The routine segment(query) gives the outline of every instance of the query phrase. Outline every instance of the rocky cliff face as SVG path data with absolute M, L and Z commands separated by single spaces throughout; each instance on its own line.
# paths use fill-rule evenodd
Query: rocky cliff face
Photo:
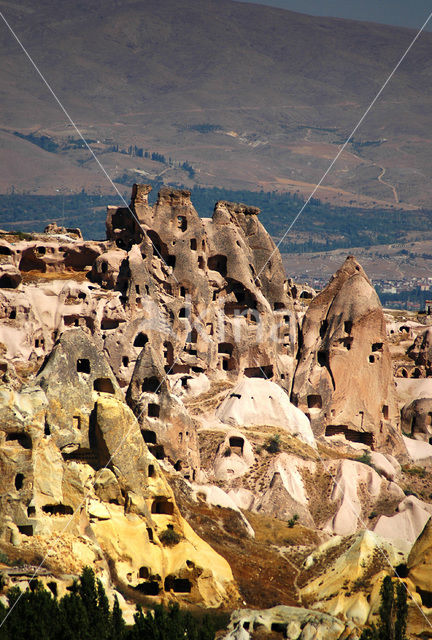
M 232 609 L 241 599 L 254 608 L 302 605 L 323 611 L 321 633 L 355 633 L 354 627 L 372 621 L 379 604 L 379 586 L 385 571 L 402 562 L 431 515 L 432 482 L 423 470 L 430 462 L 430 393 L 424 378 L 422 389 L 394 383 L 392 357 L 398 347 L 397 363 L 414 356 L 426 374 L 427 339 L 418 339 L 408 355 L 400 352 L 399 326 L 385 317 L 374 289 L 360 265 L 350 256 L 321 293 L 298 299 L 299 287 L 285 277 L 279 252 L 260 223 L 256 207 L 218 201 L 211 219 L 199 218 L 187 191 L 162 188 L 153 207 L 148 203 L 149 186 L 134 185 L 130 208 L 108 208 L 106 241 L 85 243 L 75 230 L 52 228 L 28 241 L 4 233 L 0 239 L 0 489 L 0 548 L 15 558 L 19 548 L 29 561 L 46 556 L 47 581 L 65 573 L 75 574 L 88 563 L 129 601 L 141 597 Z M 293 638 L 299 623 L 318 624 L 314 613 L 259 613 L 271 624 L 288 625 L 284 614 L 291 616 Z M 356 575 L 348 589 L 335 579 L 335 566 L 338 576 Z M 401 438 L 399 407 L 405 429 L 417 439 Z M 365 574 L 374 597 L 357 585 Z M 382 546 L 388 566 L 373 561 Z M 421 326 L 409 328 L 408 347 Z M 327 599 L 318 602 L 322 583 Z
M 324 290 L 311 303 L 302 324 L 302 342 L 293 387 L 293 397 L 298 406 L 309 415 L 315 434 L 330 436 L 340 434 L 351 440 L 364 443 L 376 448 L 386 447 L 388 451 L 403 450 L 398 426 L 399 421 L 392 370 L 392 366 L 386 333 L 386 324 L 378 297 L 364 271 L 351 256 L 338 271 Z

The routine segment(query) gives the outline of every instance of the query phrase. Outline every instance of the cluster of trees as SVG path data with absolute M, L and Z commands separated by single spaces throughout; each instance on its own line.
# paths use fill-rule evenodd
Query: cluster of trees
M 419 287 L 394 293 L 382 292 L 378 286 L 377 288 L 377 292 L 383 305 L 386 306 L 396 308 L 407 308 L 409 303 L 410 308 L 414 308 L 414 307 L 420 311 L 425 310 L 426 304 L 426 300 L 432 300 L 432 289 L 427 290 L 423 290 Z
M 59 145 L 51 138 L 45 135 L 39 136 L 32 134 L 23 134 L 15 130 L 14 135 L 18 137 L 26 140 L 32 143 L 49 152 L 55 153 L 59 150 Z
M 424 210 L 417 213 L 386 210 L 336 207 L 312 198 L 299 222 L 282 242 L 280 250 L 287 253 L 332 250 L 337 248 L 364 247 L 379 244 L 387 244 L 404 241 L 409 233 L 412 239 L 423 237 L 432 228 L 432 211 Z M 85 237 L 103 237 L 105 217 L 104 204 L 120 204 L 117 195 L 98 197 L 82 193 L 69 196 L 40 196 L 12 194 L 0 196 L 0 228 L 5 220 L 7 230 L 11 228 L 10 224 L 24 220 L 31 220 L 33 230 L 41 230 L 49 217 L 58 220 L 64 207 L 65 224 L 69 226 L 80 226 Z M 192 201 L 200 215 L 208 217 L 212 213 L 216 200 L 228 200 L 257 206 L 261 209 L 260 220 L 275 240 L 283 236 L 288 226 L 304 204 L 304 199 L 298 194 L 212 188 L 195 186 L 192 190 Z M 144 151 L 151 159 L 180 167 L 193 179 L 196 171 L 189 162 L 175 163 L 161 154 Z M 127 185 L 129 190 L 135 177 L 126 172 L 117 182 Z M 155 192 L 162 185 L 160 181 L 151 181 Z M 40 226 L 34 223 L 38 218 L 42 220 Z M 299 230 L 302 239 L 299 243 Z M 137 175 L 135 179 L 142 180 Z
M 219 125 L 208 123 L 201 123 L 199 124 L 185 125 L 184 129 L 196 131 L 200 133 L 205 134 L 213 132 L 222 130 L 222 129 L 221 125 Z
M 31 581 L 30 589 L 23 593 L 15 586 L 7 592 L 8 606 L 0 605 L 0 640 L 186 640 L 214 640 L 215 629 L 211 620 L 206 617 L 199 619 L 180 609 L 178 605 L 172 605 L 167 608 L 158 605 L 145 613 L 138 604 L 133 625 L 126 626 L 117 598 L 111 609 L 102 583 L 96 579 L 92 569 L 85 568 L 79 580 L 75 582 L 70 593 L 59 599 L 36 580 Z
M 177 603 L 166 608 L 158 604 L 146 612 L 137 604 L 133 625 L 126 625 L 117 598 L 111 608 L 101 581 L 96 579 L 93 570 L 87 566 L 83 571 L 79 580 L 75 581 L 70 593 L 61 598 L 56 597 L 56 584 L 52 583 L 48 591 L 38 580 L 32 580 L 27 592 L 21 592 L 19 587 L 12 587 L 7 593 L 8 607 L 0 602 L 0 640 L 214 640 L 217 626 L 214 619 L 207 616 L 200 618 L 193 616 L 190 612 L 181 610 Z M 396 589 L 392 578 L 385 576 L 380 593 L 381 597 L 378 624 L 365 628 L 359 640 L 406 640 L 406 633 L 408 609 L 406 586 L 397 580 Z M 297 522 L 298 516 L 293 516 L 291 527 Z
M 65 195 L 48 196 L 19 194 L 14 193 L 10 194 L 0 195 L 0 228 L 7 230 L 16 230 L 41 232 L 49 222 L 55 221 L 60 225 L 71 227 L 79 227 L 83 232 L 84 237 L 90 239 L 105 239 L 105 229 L 106 205 L 122 205 L 121 199 L 115 194 L 109 195 L 89 195 L 83 189 L 80 193 Z M 127 194 L 126 201 L 130 200 Z
M 406 640 L 406 633 L 408 609 L 407 600 L 407 592 L 405 584 L 398 579 L 396 586 L 396 595 L 393 581 L 388 575 L 384 579 L 380 592 L 381 600 L 378 624 L 365 629 L 362 634 L 360 640 Z
M 339 248 L 364 247 L 380 244 L 388 244 L 404 241 L 407 236 L 422 238 L 424 232 L 429 232 L 432 225 L 432 210 L 417 211 L 415 216 L 408 211 L 382 209 L 365 209 L 346 206 L 334 206 L 312 198 L 305 209 L 298 223 L 286 237 L 280 247 L 281 251 L 288 253 L 318 251 L 328 251 Z M 255 192 L 244 190 L 230 190 L 218 188 L 196 187 L 192 191 L 192 200 L 200 215 L 210 216 L 216 200 L 226 200 L 246 203 L 261 208 L 260 220 L 275 240 L 283 236 L 289 224 L 299 212 L 305 201 L 303 197 L 297 193 Z M 303 239 L 299 242 L 299 230 Z

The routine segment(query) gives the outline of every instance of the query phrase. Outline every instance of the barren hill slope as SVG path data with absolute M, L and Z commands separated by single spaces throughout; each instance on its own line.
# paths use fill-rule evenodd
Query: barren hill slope
M 222 0 L 155 0 L 118 2 L 114 0 L 69 3 L 47 0 L 34 4 L 26 0 L 19 3 L 0 2 L 0 8 L 70 113 L 89 138 L 101 141 L 98 150 L 111 175 L 117 179 L 136 169 L 187 183 L 187 178 L 174 163 L 189 161 L 194 170 L 189 179 L 202 184 L 309 190 L 308 184 L 317 181 L 415 34 L 411 30 L 345 20 L 313 17 L 268 7 Z M 378 200 L 425 203 L 430 195 L 428 152 L 431 104 L 430 88 L 432 34 L 425 33 L 417 43 L 328 180 L 328 185 L 350 194 L 362 194 Z M 0 70 L 2 105 L 0 125 L 6 132 L 45 134 L 60 142 L 76 135 L 3 23 L 0 30 L 0 50 L 4 63 Z M 107 188 L 84 149 L 59 149 L 72 171 L 64 170 L 63 183 L 74 190 L 77 178 L 76 167 L 81 165 L 94 175 L 94 187 Z M 172 157 L 174 165 L 149 166 L 145 159 L 111 151 L 113 145 L 125 150 L 131 145 Z M 13 183 L 23 189 L 28 180 L 37 192 L 51 192 L 58 183 L 58 175 L 32 182 L 32 168 L 24 167 Z M 9 138 L 10 150 L 27 158 L 41 151 L 35 144 L 16 145 L 15 135 Z M 8 144 L 0 148 L 1 160 L 8 161 Z M 0 182 L 0 190 L 5 191 L 11 183 L 9 176 Z

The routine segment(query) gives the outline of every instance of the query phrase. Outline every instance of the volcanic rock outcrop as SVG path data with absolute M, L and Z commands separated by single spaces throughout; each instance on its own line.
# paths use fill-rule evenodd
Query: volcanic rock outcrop
M 391 569 L 376 561 L 381 546 L 391 565 L 400 564 L 432 512 L 428 473 L 432 448 L 429 380 L 400 380 L 396 398 L 391 359 L 397 345 L 399 362 L 406 366 L 408 341 L 422 328 L 394 321 L 386 336 L 386 322 L 376 293 L 359 264 L 350 257 L 320 294 L 285 277 L 280 254 L 259 221 L 257 208 L 223 201 L 216 203 L 212 218 L 199 218 L 185 189 L 162 188 L 154 205 L 148 204 L 149 186 L 134 185 L 130 207 L 109 207 L 106 242 L 84 242 L 77 231 L 53 226 L 29 239 L 0 231 L 0 550 L 34 559 L 47 556 L 48 573 L 76 575 L 89 563 L 108 586 L 119 589 L 130 602 L 139 594 L 154 602 L 176 600 L 192 605 L 237 607 L 239 593 L 257 612 L 234 615 L 229 637 L 248 638 L 246 623 L 259 625 L 293 638 L 355 638 L 354 626 L 370 622 L 377 608 L 381 577 Z M 414 350 L 416 368 L 428 376 L 428 330 Z M 319 613 L 304 609 L 260 611 L 278 601 L 323 610 Z M 404 431 L 416 439 L 401 437 L 398 401 Z M 179 506 L 199 533 L 195 533 L 180 513 Z M 313 551 L 324 540 L 328 546 Z
M 308 415 L 315 435 L 329 435 L 342 434 L 349 440 L 366 443 L 374 448 L 386 448 L 391 451 L 402 450 L 391 360 L 386 337 L 385 321 L 378 297 L 364 271 L 354 258 L 349 257 L 324 289 L 310 304 L 302 325 L 302 343 L 292 391 L 293 402 Z
M 407 434 L 411 434 L 416 439 L 431 443 L 432 439 L 432 398 L 419 398 L 404 406 L 401 411 L 401 424 L 403 432 Z
M 62 536 L 66 528 L 69 535 L 93 540 L 93 551 L 75 544 L 76 554 L 74 567 L 98 561 L 101 570 L 113 565 L 118 583 L 151 596 L 174 597 L 215 606 L 237 597 L 229 565 L 195 534 L 180 515 L 172 491 L 167 483 L 156 459 L 149 451 L 135 417 L 122 398 L 122 394 L 103 355 L 98 352 L 80 329 L 68 331 L 62 336 L 36 380 L 40 385 L 25 387 L 18 393 L 5 388 L 1 397 L 0 415 L 2 422 L 0 453 L 1 478 L 0 536 L 3 541 L 25 546 L 28 551 L 41 552 L 39 536 Z M 49 562 L 61 566 L 61 545 L 53 545 Z

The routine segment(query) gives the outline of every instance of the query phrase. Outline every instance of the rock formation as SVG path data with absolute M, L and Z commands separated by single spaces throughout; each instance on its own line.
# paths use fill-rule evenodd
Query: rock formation
M 0 550 L 16 560 L 20 552 L 30 562 L 45 556 L 45 583 L 56 579 L 62 594 L 85 565 L 91 564 L 110 590 L 121 590 L 125 608 L 140 594 L 154 602 L 175 600 L 191 606 L 234 607 L 241 600 L 255 609 L 233 614 L 227 638 L 247 639 L 257 625 L 290 638 L 356 638 L 355 627 L 372 621 L 378 606 L 381 578 L 402 562 L 431 515 L 429 477 L 432 456 L 431 397 L 430 379 L 398 379 L 397 396 L 392 371 L 407 366 L 407 348 L 417 332 L 422 332 L 409 353 L 422 376 L 429 376 L 429 331 L 418 324 L 385 318 L 374 289 L 360 265 L 350 256 L 320 294 L 285 277 L 279 252 L 260 223 L 257 208 L 223 201 L 216 203 L 212 218 L 199 218 L 187 190 L 162 187 L 153 206 L 148 203 L 149 185 L 134 185 L 130 207 L 108 207 L 106 242 L 84 242 L 78 230 L 53 227 L 27 238 L 0 231 Z M 427 592 L 418 558 L 410 564 L 410 579 Z M 266 609 L 277 602 L 297 606 Z M 382 549 L 388 566 L 376 560 Z M 415 439 L 401 436 L 399 408 L 404 432 Z
M 431 443 L 432 441 L 432 398 L 419 398 L 404 406 L 401 411 L 401 422 L 403 433 L 410 434 L 416 439 Z
M 349 257 L 324 290 L 311 302 L 303 322 L 301 346 L 293 385 L 292 396 L 294 403 L 308 415 L 315 435 L 328 435 L 343 434 L 349 440 L 366 443 L 374 448 L 387 447 L 388 451 L 402 450 L 391 362 L 387 341 L 384 317 L 378 297 L 362 268 L 353 258 Z

